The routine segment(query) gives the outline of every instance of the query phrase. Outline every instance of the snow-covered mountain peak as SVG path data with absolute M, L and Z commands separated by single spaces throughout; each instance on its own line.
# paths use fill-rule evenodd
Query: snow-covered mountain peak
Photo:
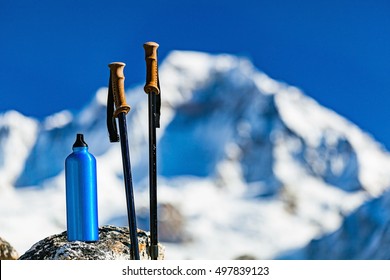
M 67 110 L 64 110 L 49 116 L 45 118 L 45 120 L 43 122 L 43 128 L 46 130 L 50 130 L 63 127 L 71 122 L 73 118 L 73 116 L 71 112 Z
M 160 80 L 162 91 L 161 126 L 158 130 L 158 163 L 160 204 L 182 216 L 180 222 L 165 219 L 162 223 L 172 222 L 184 243 L 167 244 L 170 258 L 231 258 L 245 252 L 255 252 L 257 257 L 271 258 L 284 250 L 304 246 L 311 238 L 336 229 L 344 217 L 372 196 L 378 196 L 390 186 L 390 157 L 372 138 L 344 118 L 325 108 L 296 88 L 273 79 L 260 71 L 247 59 L 226 54 L 214 55 L 198 52 L 174 51 L 161 63 Z M 107 88 L 101 88 L 86 106 L 78 112 L 63 111 L 48 117 L 40 124 L 15 112 L 9 112 L 0 116 L 0 189 L 6 185 L 16 187 L 15 193 L 21 198 L 0 216 L 0 225 L 13 222 L 7 233 L 13 235 L 12 229 L 19 229 L 18 218 L 9 219 L 9 212 L 24 213 L 32 221 L 45 225 L 39 228 L 64 230 L 64 160 L 71 150 L 76 133 L 83 133 L 92 153 L 96 156 L 98 169 L 99 209 L 102 224 L 115 223 L 122 226 L 126 223 L 120 143 L 109 143 L 106 125 Z M 148 149 L 147 97 L 141 85 L 127 90 L 127 101 L 132 108 L 127 117 L 131 159 L 137 207 L 147 209 Z M 41 208 L 38 201 L 30 207 L 23 208 L 24 202 L 33 197 L 43 197 L 51 207 Z M 33 215 L 31 207 L 37 207 L 41 217 L 51 217 L 43 222 Z M 36 194 L 34 187 L 24 191 L 23 186 L 41 186 L 41 193 Z M 231 239 L 243 240 L 240 246 L 228 245 Z M 147 225 L 147 218 L 140 214 L 141 226 Z M 6 205 L 8 200 L 2 199 L 0 205 Z
M 36 120 L 26 117 L 15 111 L 8 111 L 1 115 L 0 116 L 0 190 L 6 187 L 11 187 L 13 182 L 23 169 L 25 161 L 28 156 L 31 149 L 35 143 L 38 129 L 38 123 Z
M 161 83 L 162 91 L 168 93 L 164 101 L 172 105 L 179 104 L 188 101 L 196 90 L 207 85 L 220 75 L 225 74 L 230 71 L 234 71 L 239 70 L 244 76 L 253 73 L 253 65 L 249 60 L 226 54 L 214 55 L 200 52 L 186 51 L 174 51 L 169 54 L 160 68 L 161 72 Z M 235 75 L 232 72 L 229 76 L 232 84 L 237 84 L 241 82 L 239 75 Z
M 380 144 L 375 141 L 371 136 L 366 133 L 361 131 L 358 127 L 333 111 L 326 108 L 320 105 L 314 100 L 306 96 L 298 89 L 290 87 L 289 90 L 282 90 L 276 94 L 276 106 L 283 122 L 288 128 L 304 140 L 307 146 L 304 157 L 310 161 L 316 158 L 321 161 L 329 160 L 329 167 L 332 174 L 341 174 L 344 170 L 348 169 L 348 164 L 356 160 L 356 164 L 357 178 L 365 189 L 370 193 L 375 196 L 379 194 L 390 185 L 390 177 L 384 174 L 389 174 L 390 170 L 390 159 L 389 155 Z M 319 171 L 320 167 L 317 165 L 319 173 L 313 172 L 323 176 L 325 170 Z M 330 149 L 328 153 L 320 152 L 326 148 Z M 352 151 L 355 155 L 352 159 L 350 156 Z M 310 165 L 317 168 L 314 161 Z M 333 161 L 329 159 L 333 157 Z
M 389 157 L 374 140 L 349 121 L 332 111 L 320 105 L 297 88 L 274 80 L 256 69 L 251 62 L 246 59 L 224 54 L 220 55 L 212 55 L 203 53 L 176 51 L 169 55 L 161 68 L 161 79 L 166 107 L 174 111 L 167 127 L 168 133 L 162 137 L 162 146 L 166 143 L 169 156 L 163 152 L 163 160 L 162 175 L 180 174 L 185 175 L 214 175 L 219 162 L 230 157 L 225 150 L 232 143 L 236 143 L 241 170 L 236 170 L 249 182 L 263 181 L 270 186 L 269 178 L 274 177 L 272 185 L 284 179 L 275 177 L 274 168 L 278 160 L 275 156 L 278 145 L 290 147 L 289 154 L 307 175 L 323 178 L 329 183 L 350 191 L 360 189 L 366 189 L 372 194 L 377 195 L 390 184 L 389 178 L 378 175 L 389 171 Z M 200 166 L 178 166 L 174 163 L 182 157 L 192 158 L 198 163 L 202 157 L 207 164 Z M 192 146 L 181 146 L 185 138 L 194 139 Z M 370 158 L 374 154 L 383 165 L 380 169 Z M 176 147 L 173 152 L 170 145 Z

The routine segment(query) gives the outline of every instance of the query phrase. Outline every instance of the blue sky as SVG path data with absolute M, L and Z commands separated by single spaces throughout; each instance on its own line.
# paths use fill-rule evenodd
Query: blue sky
M 58 1 L 0 0 L 0 107 L 0 112 L 14 108 L 26 115 L 41 118 L 64 109 L 78 110 L 88 102 L 99 87 L 107 85 L 108 75 L 107 63 L 114 61 L 126 62 L 126 87 L 145 82 L 143 43 L 151 40 L 160 43 L 159 54 L 160 61 L 172 50 L 196 50 L 214 53 L 229 53 L 249 57 L 258 68 L 274 78 L 299 87 L 307 94 L 326 106 L 351 120 L 390 148 L 390 76 L 390 0 L 331 0 L 327 1 L 297 0 L 252 0 L 228 1 L 212 0 L 178 1 L 157 0 L 141 1 L 111 0 Z

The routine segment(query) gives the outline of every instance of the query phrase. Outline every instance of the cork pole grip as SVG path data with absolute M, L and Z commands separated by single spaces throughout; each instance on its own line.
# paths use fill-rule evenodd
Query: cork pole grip
M 124 84 L 124 71 L 125 63 L 117 62 L 113 62 L 108 65 L 110 69 L 111 75 L 111 81 L 113 94 L 114 98 L 115 108 L 116 108 L 113 115 L 115 118 L 122 112 L 126 114 L 130 111 L 130 107 L 126 102 Z
M 148 42 L 143 45 L 145 51 L 146 69 L 146 83 L 144 87 L 144 92 L 149 93 L 154 92 L 155 94 L 159 94 L 158 77 L 157 51 L 157 49 L 159 46 L 157 43 L 153 42 Z

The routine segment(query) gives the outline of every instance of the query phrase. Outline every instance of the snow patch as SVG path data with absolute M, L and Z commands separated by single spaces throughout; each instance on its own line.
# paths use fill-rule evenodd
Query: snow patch
M 44 121 L 43 124 L 43 128 L 47 130 L 56 129 L 54 128 L 59 128 L 63 127 L 68 124 L 73 120 L 73 115 L 67 110 L 65 110 L 47 117 Z

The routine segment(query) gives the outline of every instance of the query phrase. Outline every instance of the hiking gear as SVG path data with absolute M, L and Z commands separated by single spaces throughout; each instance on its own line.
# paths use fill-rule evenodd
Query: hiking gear
M 150 231 L 151 241 L 150 254 L 152 260 L 157 260 L 158 256 L 158 220 L 157 197 L 157 165 L 156 128 L 160 126 L 160 118 L 161 96 L 158 74 L 157 53 L 158 44 L 154 42 L 146 42 L 143 46 L 145 50 L 146 70 L 146 83 L 143 90 L 148 94 L 148 104 L 149 126 L 149 183 L 150 205 Z
M 66 195 L 67 231 L 67 235 L 68 241 L 96 241 L 99 239 L 98 226 L 97 187 L 96 164 L 96 160 L 94 156 L 88 152 L 88 146 L 84 140 L 83 134 L 77 134 L 76 140 L 73 146 L 73 152 L 66 158 L 65 163 Z
M 131 258 L 138 260 L 140 259 L 139 253 L 137 231 L 136 215 L 135 210 L 133 186 L 130 159 L 130 153 L 128 143 L 128 139 L 126 119 L 126 114 L 130 111 L 130 106 L 126 103 L 124 85 L 124 81 L 125 77 L 123 72 L 125 64 L 120 62 L 116 62 L 109 64 L 110 72 L 109 90 L 108 97 L 107 112 L 114 112 L 110 115 L 107 115 L 107 123 L 111 142 L 116 142 L 120 139 L 125 188 L 127 207 L 127 212 L 131 245 Z M 120 138 L 117 137 L 116 122 L 115 118 L 118 118 Z

